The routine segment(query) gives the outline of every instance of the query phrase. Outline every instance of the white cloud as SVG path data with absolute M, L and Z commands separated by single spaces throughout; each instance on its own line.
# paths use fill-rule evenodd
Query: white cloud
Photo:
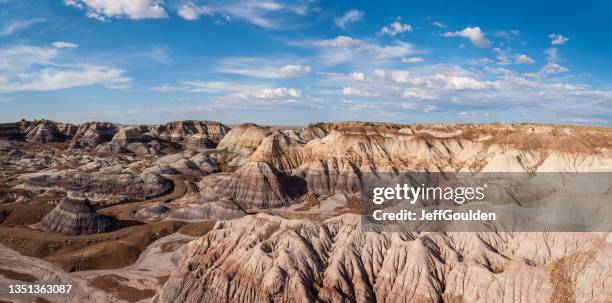
M 157 0 L 64 0 L 64 4 L 81 9 L 86 9 L 88 17 L 104 21 L 108 18 L 119 17 L 125 17 L 136 20 L 143 19 L 150 19 L 167 18 L 168 16 L 165 10 L 161 5 L 161 1 Z
M 401 111 L 408 110 L 437 111 L 456 114 L 469 117 L 475 114 L 484 116 L 486 112 L 498 110 L 506 112 L 528 107 L 559 113 L 554 103 L 547 103 L 541 100 L 563 100 L 562 104 L 571 104 L 577 108 L 584 108 L 583 101 L 591 105 L 587 106 L 598 107 L 602 100 L 612 100 L 612 93 L 589 89 L 587 86 L 569 82 L 560 83 L 556 82 L 550 83 L 544 72 L 540 72 L 537 76 L 531 78 L 508 67 L 488 65 L 479 70 L 469 69 L 454 65 L 436 64 L 429 65 L 421 64 L 405 70 L 383 69 L 372 69 L 370 78 L 365 82 L 347 82 L 346 78 L 337 77 L 329 79 L 329 87 L 340 87 L 338 91 L 328 90 L 324 99 L 328 100 L 336 96 L 339 103 L 346 98 L 352 98 L 353 104 L 359 105 L 358 98 L 380 106 L 375 110 Z M 427 107 L 432 102 L 417 102 L 422 100 L 435 100 L 435 107 Z M 512 60 L 516 59 L 516 54 L 512 54 Z M 539 104 L 533 100 L 540 100 Z M 401 105 L 408 104 L 408 108 Z
M 162 85 L 158 85 L 150 87 L 148 88 L 151 90 L 159 92 L 167 92 L 184 91 L 188 91 L 190 87 L 186 86 L 177 86 L 166 84 L 160 84 Z
M 379 96 L 379 94 L 377 93 L 371 92 L 360 88 L 349 86 L 345 86 L 342 90 L 343 95 L 347 96 L 364 97 L 368 97 Z
M 560 58 L 560 56 L 557 48 L 555 47 L 553 47 L 546 50 L 547 56 L 547 60 L 550 62 L 554 62 L 559 60 Z
M 541 70 L 542 73 L 547 74 L 564 73 L 569 71 L 569 69 L 565 67 L 562 66 L 558 63 L 556 62 L 560 61 L 561 57 L 559 53 L 558 48 L 554 47 L 552 47 L 546 50 L 547 56 L 547 63 Z
M 16 46 L 0 50 L 0 92 L 37 91 L 48 91 L 92 85 L 101 85 L 113 88 L 125 87 L 130 80 L 125 75 L 123 70 L 110 66 L 82 63 L 76 63 L 72 60 L 67 62 L 61 58 L 61 49 L 53 48 L 43 48 L 31 46 Z
M 264 88 L 260 89 L 243 91 L 230 96 L 232 97 L 236 97 L 240 99 L 260 99 L 264 100 L 285 99 L 296 99 L 301 98 L 301 93 L 298 89 L 280 87 L 278 88 Z
M 242 82 L 214 81 L 206 81 L 193 80 L 189 81 L 183 81 L 177 85 L 163 84 L 155 86 L 149 87 L 150 90 L 161 92 L 180 92 L 199 93 L 203 92 L 208 93 L 234 92 L 243 91 L 252 91 L 265 88 L 264 86 L 255 84 L 246 84 Z
M 278 69 L 278 72 L 284 77 L 293 77 L 304 76 L 310 73 L 311 69 L 311 67 L 297 64 L 289 64 L 291 65 L 286 65 Z
M 15 46 L 7 48 L 0 49 L 0 71 L 10 71 L 14 74 L 27 71 L 32 65 L 51 65 L 53 60 L 58 56 L 60 50 L 53 48 L 45 48 L 30 46 Z
M 405 89 L 402 95 L 404 98 L 411 99 L 432 100 L 437 98 L 435 95 L 431 94 L 426 91 L 422 89 Z
M 253 90 L 265 88 L 258 85 L 253 85 L 249 84 L 232 82 L 220 81 L 186 81 L 182 84 L 189 85 L 191 92 L 228 92 L 246 90 Z
M 365 74 L 361 72 L 353 72 L 349 74 L 352 79 L 359 81 L 364 81 L 365 79 Z
M 347 12 L 343 15 L 344 16 L 339 17 L 334 20 L 337 26 L 341 28 L 345 28 L 348 24 L 353 23 L 359 21 L 363 18 L 364 13 L 362 11 L 356 10 L 351 10 Z
M 493 52 L 496 52 L 497 64 L 504 65 L 508 65 L 512 63 L 511 59 L 508 56 L 506 51 L 499 48 L 493 48 Z
M 412 32 L 413 30 L 411 25 L 409 24 L 403 24 L 399 21 L 395 21 L 389 25 L 384 27 L 380 30 L 379 34 L 386 34 L 390 36 L 395 36 L 402 33 L 407 32 Z
M 549 74 L 558 73 L 564 73 L 569 71 L 570 70 L 556 63 L 550 62 L 547 65 L 542 68 L 542 72 Z
M 369 45 L 369 43 L 363 40 L 357 39 L 352 38 L 347 36 L 337 36 L 336 38 L 332 39 L 321 40 L 320 43 L 323 46 L 328 46 L 342 48 L 354 48 L 365 47 Z
M 235 74 L 252 77 L 268 79 L 279 79 L 297 77 L 308 75 L 311 71 L 311 67 L 306 65 L 290 63 L 286 64 L 291 59 L 283 59 L 274 61 L 266 58 L 242 57 L 233 57 L 229 58 L 226 58 L 220 61 L 220 65 L 217 69 L 219 72 Z
M 438 27 L 439 28 L 446 28 L 447 26 L 441 22 L 435 21 L 437 22 L 433 22 L 434 26 Z
M 411 73 L 409 71 L 401 70 L 394 70 L 390 72 L 390 76 L 391 80 L 397 83 L 405 83 L 420 84 L 421 80 L 417 78 L 413 77 L 411 77 Z
M 419 57 L 411 57 L 407 58 L 402 58 L 401 61 L 405 63 L 420 63 L 426 61 L 423 58 Z
M 535 63 L 535 60 L 524 54 L 519 54 L 518 56 L 517 54 L 516 61 L 519 63 L 524 64 L 528 64 L 530 65 Z
M 179 9 L 178 13 L 183 19 L 191 21 L 198 20 L 201 14 L 202 15 L 207 15 L 211 16 L 214 14 L 211 8 L 206 6 L 198 6 L 190 2 L 185 4 Z
M 123 76 L 124 71 L 116 68 L 97 66 L 81 66 L 79 67 L 62 69 L 52 68 L 43 69 L 35 73 L 20 76 L 18 81 L 6 83 L 0 81 L 0 91 L 10 92 L 23 91 L 50 91 L 92 85 L 103 85 L 115 88 L 119 88 L 125 85 L 130 79 Z
M 54 42 L 52 43 L 53 47 L 60 49 L 65 48 L 76 48 L 79 46 L 76 44 L 71 42 L 67 42 L 57 41 L 59 42 Z
M 489 40 L 487 40 L 484 34 L 479 27 L 468 27 L 461 31 L 453 32 L 448 32 L 444 33 L 444 37 L 455 37 L 457 36 L 466 38 L 470 40 L 472 44 L 477 47 L 484 48 L 490 47 L 491 44 Z
M 457 113 L 457 115 L 461 117 L 467 117 L 474 118 L 479 115 L 477 113 L 473 111 L 462 111 Z
M 513 40 L 516 37 L 521 33 L 517 30 L 511 30 L 507 31 L 505 30 L 500 30 L 502 31 L 498 31 L 493 34 L 496 38 L 497 37 L 503 38 L 509 41 Z
M 549 37 L 551 40 L 551 45 L 562 45 L 569 41 L 569 38 L 559 34 L 550 34 Z
M 197 20 L 201 15 L 215 16 L 219 17 L 222 21 L 217 20 L 217 22 L 229 22 L 233 20 L 241 20 L 257 26 L 269 29 L 286 29 L 295 27 L 295 21 L 293 17 L 306 15 L 310 11 L 310 6 L 291 5 L 274 1 L 250 1 L 229 0 L 225 1 L 215 1 L 208 2 L 206 6 L 198 6 L 190 2 L 181 6 L 177 13 L 186 20 Z
M 365 40 L 357 39 L 346 36 L 337 36 L 336 38 L 323 40 L 311 41 L 303 44 L 317 48 L 321 51 L 322 58 L 328 63 L 338 63 L 350 61 L 363 63 L 364 62 L 371 62 L 399 58 L 416 53 L 412 44 L 398 41 L 389 45 L 380 45 Z
M 375 76 L 380 78 L 384 78 L 386 74 L 385 70 L 381 69 L 375 69 L 373 73 L 374 73 Z
M 445 86 L 444 87 L 445 89 L 456 90 L 476 90 L 487 89 L 487 84 L 477 80 L 471 77 L 463 76 L 454 76 L 443 74 L 435 74 L 434 78 L 443 82 Z
M 3 36 L 9 36 L 17 33 L 27 29 L 36 24 L 41 23 L 45 21 L 45 19 L 37 18 L 39 19 L 22 20 L 11 22 L 6 24 L 1 28 L 0 29 L 0 37 Z

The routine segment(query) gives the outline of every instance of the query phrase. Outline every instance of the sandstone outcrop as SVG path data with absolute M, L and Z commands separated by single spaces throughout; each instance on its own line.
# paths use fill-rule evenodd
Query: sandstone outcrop
M 299 141 L 303 143 L 306 143 L 314 139 L 320 139 L 326 136 L 329 132 L 329 125 L 331 124 L 325 123 L 318 123 L 314 124 L 311 124 L 306 127 L 302 128 L 298 130 L 287 130 L 283 133 L 295 140 Z
M 394 172 L 454 173 L 517 172 L 536 181 L 542 172 L 554 172 L 567 182 L 549 187 L 536 184 L 539 190 L 522 195 L 510 178 L 504 181 L 504 196 L 519 204 L 545 195 L 558 204 L 564 194 L 571 197 L 570 181 L 577 172 L 612 172 L 612 131 L 604 128 L 533 124 L 411 125 L 359 122 L 317 123 L 297 130 L 244 124 L 230 129 L 217 122 L 181 121 L 155 126 L 125 126 L 91 122 L 78 127 L 42 120 L 0 125 L 0 188 L 0 217 L 5 216 L 3 233 L 13 224 L 24 224 L 14 234 L 33 232 L 37 236 L 52 237 L 25 227 L 38 221 L 40 229 L 61 233 L 92 233 L 109 231 L 105 218 L 92 209 L 121 218 L 133 216 L 142 222 L 117 232 L 122 235 L 138 230 L 137 234 L 124 242 L 137 242 L 151 234 L 153 226 L 185 225 L 202 237 L 186 244 L 191 237 L 164 246 L 163 250 L 175 250 L 176 269 L 165 283 L 165 277 L 174 266 L 170 266 L 149 289 L 150 296 L 157 292 L 154 302 L 562 302 L 610 302 L 612 298 L 612 237 L 609 232 L 556 233 L 548 232 L 416 232 L 399 227 L 396 232 L 385 231 L 360 224 L 359 191 L 368 180 Z M 79 257 L 101 247 L 110 251 L 104 255 L 130 256 L 137 259 L 129 245 L 110 246 L 96 243 L 72 254 Z M 610 182 L 602 178 L 582 186 L 585 194 L 596 198 L 610 191 Z M 62 202 L 47 216 L 40 220 L 63 196 L 88 198 L 91 203 Z M 65 144 L 46 144 L 58 137 L 88 149 L 65 151 Z M 589 217 L 591 222 L 606 221 L 601 209 Z M 163 248 L 149 245 L 144 255 L 157 255 Z M 55 241 L 64 250 L 71 250 L 74 244 Z M 130 285 L 143 290 L 136 274 Z M 5 237 L 10 245 L 22 243 Z
M 90 200 L 95 201 L 114 203 L 126 201 L 136 201 L 158 196 L 165 193 L 173 187 L 169 181 L 158 175 L 147 173 L 143 173 L 139 175 L 135 175 L 128 173 L 113 174 L 95 173 L 89 173 L 73 170 L 68 170 L 62 171 L 52 170 L 38 173 L 27 174 L 22 176 L 25 185 L 32 188 L 56 188 L 61 189 L 67 192 L 82 193 Z
M 156 174 L 179 175 L 204 176 L 219 171 L 219 167 L 215 160 L 204 154 L 197 154 L 190 158 L 186 155 L 179 153 L 159 158 L 153 165 L 145 170 L 147 172 Z
M 266 127 L 262 127 L 251 123 L 247 123 L 235 127 L 227 133 L 219 143 L 217 149 L 227 153 L 227 162 L 232 166 L 240 166 L 244 164 L 249 156 L 255 151 L 264 138 L 272 134 L 272 129 Z
M 78 129 L 78 128 L 76 125 L 67 123 L 69 124 L 58 124 L 58 128 L 59 132 L 63 135 L 65 139 L 69 139 L 73 137 L 76 133 Z
M 254 161 L 267 162 L 271 164 L 281 171 L 290 174 L 292 170 L 298 167 L 306 161 L 307 153 L 303 148 L 304 145 L 275 129 L 272 134 L 262 139 L 257 148 L 249 157 L 249 161 Z
M 210 156 L 203 153 L 199 153 L 190 158 L 190 160 L 199 168 L 203 175 L 206 175 L 218 172 L 220 171 L 219 165 L 215 159 L 210 157 Z
M 230 130 L 227 126 L 215 121 L 202 121 L 189 120 L 185 121 L 178 121 L 170 122 L 164 125 L 156 126 L 151 129 L 151 133 L 163 140 L 183 145 L 185 147 L 191 149 L 205 149 L 215 147 L 220 141 Z
M 208 136 L 210 135 L 203 133 L 198 133 L 190 136 L 185 140 L 184 147 L 188 149 L 195 150 L 208 149 L 216 147 L 218 141 L 215 141 Z
M 170 219 L 188 220 L 200 220 L 204 219 L 213 220 L 230 220 L 239 218 L 245 216 L 247 213 L 237 205 L 231 201 L 227 200 L 218 200 L 211 202 L 200 202 L 203 204 L 190 205 L 192 206 L 174 210 L 169 216 Z
M 128 126 L 126 127 L 121 127 L 110 141 L 97 146 L 96 151 L 99 153 L 132 153 L 140 156 L 153 155 L 157 155 L 162 148 L 161 144 L 156 140 L 150 137 L 147 133 L 149 127 L 143 126 Z
M 149 140 L 149 138 L 146 138 L 143 134 L 148 130 L 145 126 L 140 127 L 134 126 L 128 126 L 126 127 L 121 127 L 113 137 L 112 136 L 111 142 L 122 143 L 126 144 L 136 142 L 145 142 Z
M 290 181 L 272 166 L 266 162 L 249 162 L 240 168 L 234 173 L 217 183 L 213 189 L 205 191 L 204 201 L 211 202 L 221 200 L 231 200 L 244 209 L 277 207 L 290 205 L 292 193 L 287 190 L 299 190 L 296 186 L 287 184 L 292 181 Z
M 612 246 L 601 234 L 543 233 L 453 233 L 449 234 L 400 232 L 394 233 L 365 232 L 360 228 L 358 216 L 346 215 L 320 223 L 307 220 L 286 220 L 275 217 L 259 215 L 228 222 L 218 222 L 213 231 L 191 243 L 178 269 L 159 292 L 154 302 L 172 302 L 178 298 L 185 302 L 213 301 L 250 302 L 504 302 L 547 302 L 558 296 L 563 287 L 563 274 L 572 275 L 580 284 L 580 301 L 603 302 L 610 297 L 610 292 L 600 287 L 596 281 L 604 274 L 611 275 L 611 260 L 601 260 L 611 252 Z M 598 259 L 602 270 L 596 275 L 584 271 L 558 272 L 546 268 L 562 270 L 556 260 L 564 256 L 568 260 L 578 260 L 583 253 L 592 256 L 582 260 L 586 269 Z
M 4 140 L 0 140 L 0 156 L 10 156 L 15 154 L 18 153 L 15 142 L 13 141 Z
M 335 161 L 321 161 L 309 166 L 305 175 L 305 179 L 308 186 L 308 191 L 320 195 L 327 195 L 347 193 L 357 193 L 361 188 L 361 181 L 359 175 L 359 171 L 349 163 L 339 163 Z
M 73 148 L 78 148 L 95 147 L 100 144 L 105 142 L 110 141 L 117 132 L 117 128 L 114 124 L 107 122 L 90 122 L 79 125 L 77 130 L 72 139 L 70 147 Z
M 162 219 L 166 217 L 169 213 L 170 209 L 162 204 L 157 204 L 151 205 L 141 209 L 136 212 L 135 217 L 141 220 L 147 220 Z
M 88 199 L 80 200 L 72 199 L 68 198 L 64 198 L 50 213 L 43 217 L 41 221 L 36 226 L 45 232 L 54 233 L 58 233 L 68 235 L 74 235 L 102 233 L 111 231 L 118 225 L 113 219 L 97 214 Z
M 58 128 L 56 123 L 48 120 L 41 120 L 27 130 L 25 136 L 27 141 L 37 143 L 45 143 L 61 141 L 63 140 L 63 136 Z
M 24 130 L 26 129 L 29 122 L 25 121 L 14 123 L 0 123 L 0 138 L 10 140 L 22 140 L 25 136 Z

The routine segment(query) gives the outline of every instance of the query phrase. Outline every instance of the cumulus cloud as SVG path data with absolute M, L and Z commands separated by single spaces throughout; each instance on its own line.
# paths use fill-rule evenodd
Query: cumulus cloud
M 405 89 L 402 95 L 404 98 L 411 99 L 432 100 L 438 98 L 434 95 L 422 89 L 414 88 L 412 89 Z
M 337 36 L 337 37 L 333 39 L 329 39 L 321 40 L 320 43 L 323 46 L 328 46 L 342 48 L 353 48 L 364 47 L 368 45 L 369 43 L 363 40 L 357 39 L 352 38 L 348 36 Z
M 569 71 L 570 70 L 562 66 L 557 63 L 551 62 L 550 62 L 542 68 L 542 72 L 549 74 L 560 73 L 564 73 Z
M 476 90 L 487 89 L 487 84 L 477 80 L 471 77 L 463 76 L 455 76 L 443 74 L 435 74 L 434 78 L 443 82 L 445 89 L 456 90 Z
M 192 21 L 197 20 L 199 19 L 201 15 L 207 15 L 212 16 L 213 12 L 211 8 L 206 6 L 198 6 L 190 2 L 181 6 L 181 7 L 178 11 L 179 16 L 186 20 Z
M 260 99 L 264 100 L 283 99 L 296 99 L 301 98 L 301 93 L 299 90 L 291 88 L 280 87 L 278 88 L 264 88 L 260 89 L 243 91 L 232 95 L 232 97 L 236 97 L 242 99 Z
M 311 69 L 311 67 L 297 64 L 289 64 L 291 65 L 286 65 L 279 68 L 278 71 L 283 77 L 293 77 L 304 76 L 310 73 Z
M 347 12 L 342 16 L 335 19 L 334 22 L 341 28 L 345 28 L 348 24 L 360 21 L 363 17 L 364 13 L 362 11 L 356 10 L 350 10 Z
M 493 52 L 496 53 L 497 63 L 497 64 L 504 65 L 508 65 L 512 63 L 511 59 L 508 56 L 508 52 L 507 50 L 503 50 L 499 48 L 493 48 Z
M 385 70 L 381 69 L 375 69 L 373 72 L 373 73 L 376 77 L 381 78 L 385 77 L 386 73 Z
M 363 63 L 364 62 L 372 62 L 400 58 L 417 53 L 412 44 L 404 42 L 397 41 L 391 44 L 383 45 L 360 39 L 344 36 L 337 36 L 336 38 L 303 42 L 299 44 L 318 49 L 321 53 L 322 59 L 328 63 L 340 63 L 350 61 Z
M 516 58 L 517 63 L 524 64 L 528 64 L 530 65 L 535 63 L 535 60 L 524 54 L 518 54 Z
M 167 18 L 168 16 L 165 9 L 161 5 L 161 1 L 157 0 L 64 0 L 65 5 L 73 6 L 77 8 L 86 10 L 86 13 L 89 18 L 97 19 L 103 21 L 115 17 L 125 17 L 136 20 L 143 19 L 150 19 Z
M 422 83 L 423 80 L 421 78 L 412 76 L 410 72 L 405 70 L 393 70 L 391 71 L 390 72 L 390 79 L 395 82 L 398 83 L 408 83 L 417 85 Z
M 349 74 L 352 79 L 359 81 L 364 81 L 365 79 L 365 74 L 361 72 L 353 72 Z
M 379 96 L 379 93 L 373 92 L 371 92 L 362 88 L 359 88 L 351 86 L 345 86 L 347 87 L 343 87 L 342 92 L 344 96 L 365 97 L 370 97 Z
M 485 35 L 479 27 L 468 27 L 461 31 L 453 32 L 448 32 L 444 33 L 444 37 L 458 37 L 456 36 L 463 37 L 469 39 L 472 44 L 477 47 L 482 48 L 486 48 L 491 46 L 490 41 L 486 39 Z
M 559 34 L 553 34 L 555 33 L 551 34 L 550 33 L 549 37 L 551 40 L 551 45 L 562 45 L 569 41 L 569 38 Z
M 52 43 L 53 47 L 60 49 L 65 48 L 76 48 L 79 46 L 76 44 L 71 42 L 67 42 L 59 41 L 58 42 L 54 42 Z
M 405 63 L 420 63 L 426 61 L 423 58 L 419 57 L 410 57 L 406 58 L 402 58 L 401 61 Z
M 402 33 L 407 32 L 412 32 L 413 30 L 411 25 L 409 24 L 403 24 L 399 21 L 395 21 L 389 25 L 384 27 L 380 30 L 379 34 L 386 34 L 390 36 L 395 36 Z

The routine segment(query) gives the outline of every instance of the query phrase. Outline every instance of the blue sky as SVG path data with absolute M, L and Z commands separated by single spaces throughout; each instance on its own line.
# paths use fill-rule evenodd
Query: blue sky
M 315 1 L 79 0 L 36 1 L 0 0 L 0 122 L 39 118 L 77 123 L 98 120 L 126 123 L 157 123 L 182 119 L 211 119 L 229 123 L 249 122 L 296 125 L 319 121 L 362 120 L 413 123 L 537 122 L 612 125 L 612 4 L 608 1 L 374 1 Z

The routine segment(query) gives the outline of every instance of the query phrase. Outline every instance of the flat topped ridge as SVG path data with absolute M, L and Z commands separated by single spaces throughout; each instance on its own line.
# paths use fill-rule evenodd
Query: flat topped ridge
M 231 129 L 222 123 L 217 121 L 207 120 L 179 120 L 177 121 L 171 121 L 164 124 L 155 125 L 151 125 L 148 127 L 152 127 L 173 128 L 171 129 L 177 128 L 181 128 L 186 127 L 190 128 L 192 127 L 196 128 L 201 127 L 218 127 Z

